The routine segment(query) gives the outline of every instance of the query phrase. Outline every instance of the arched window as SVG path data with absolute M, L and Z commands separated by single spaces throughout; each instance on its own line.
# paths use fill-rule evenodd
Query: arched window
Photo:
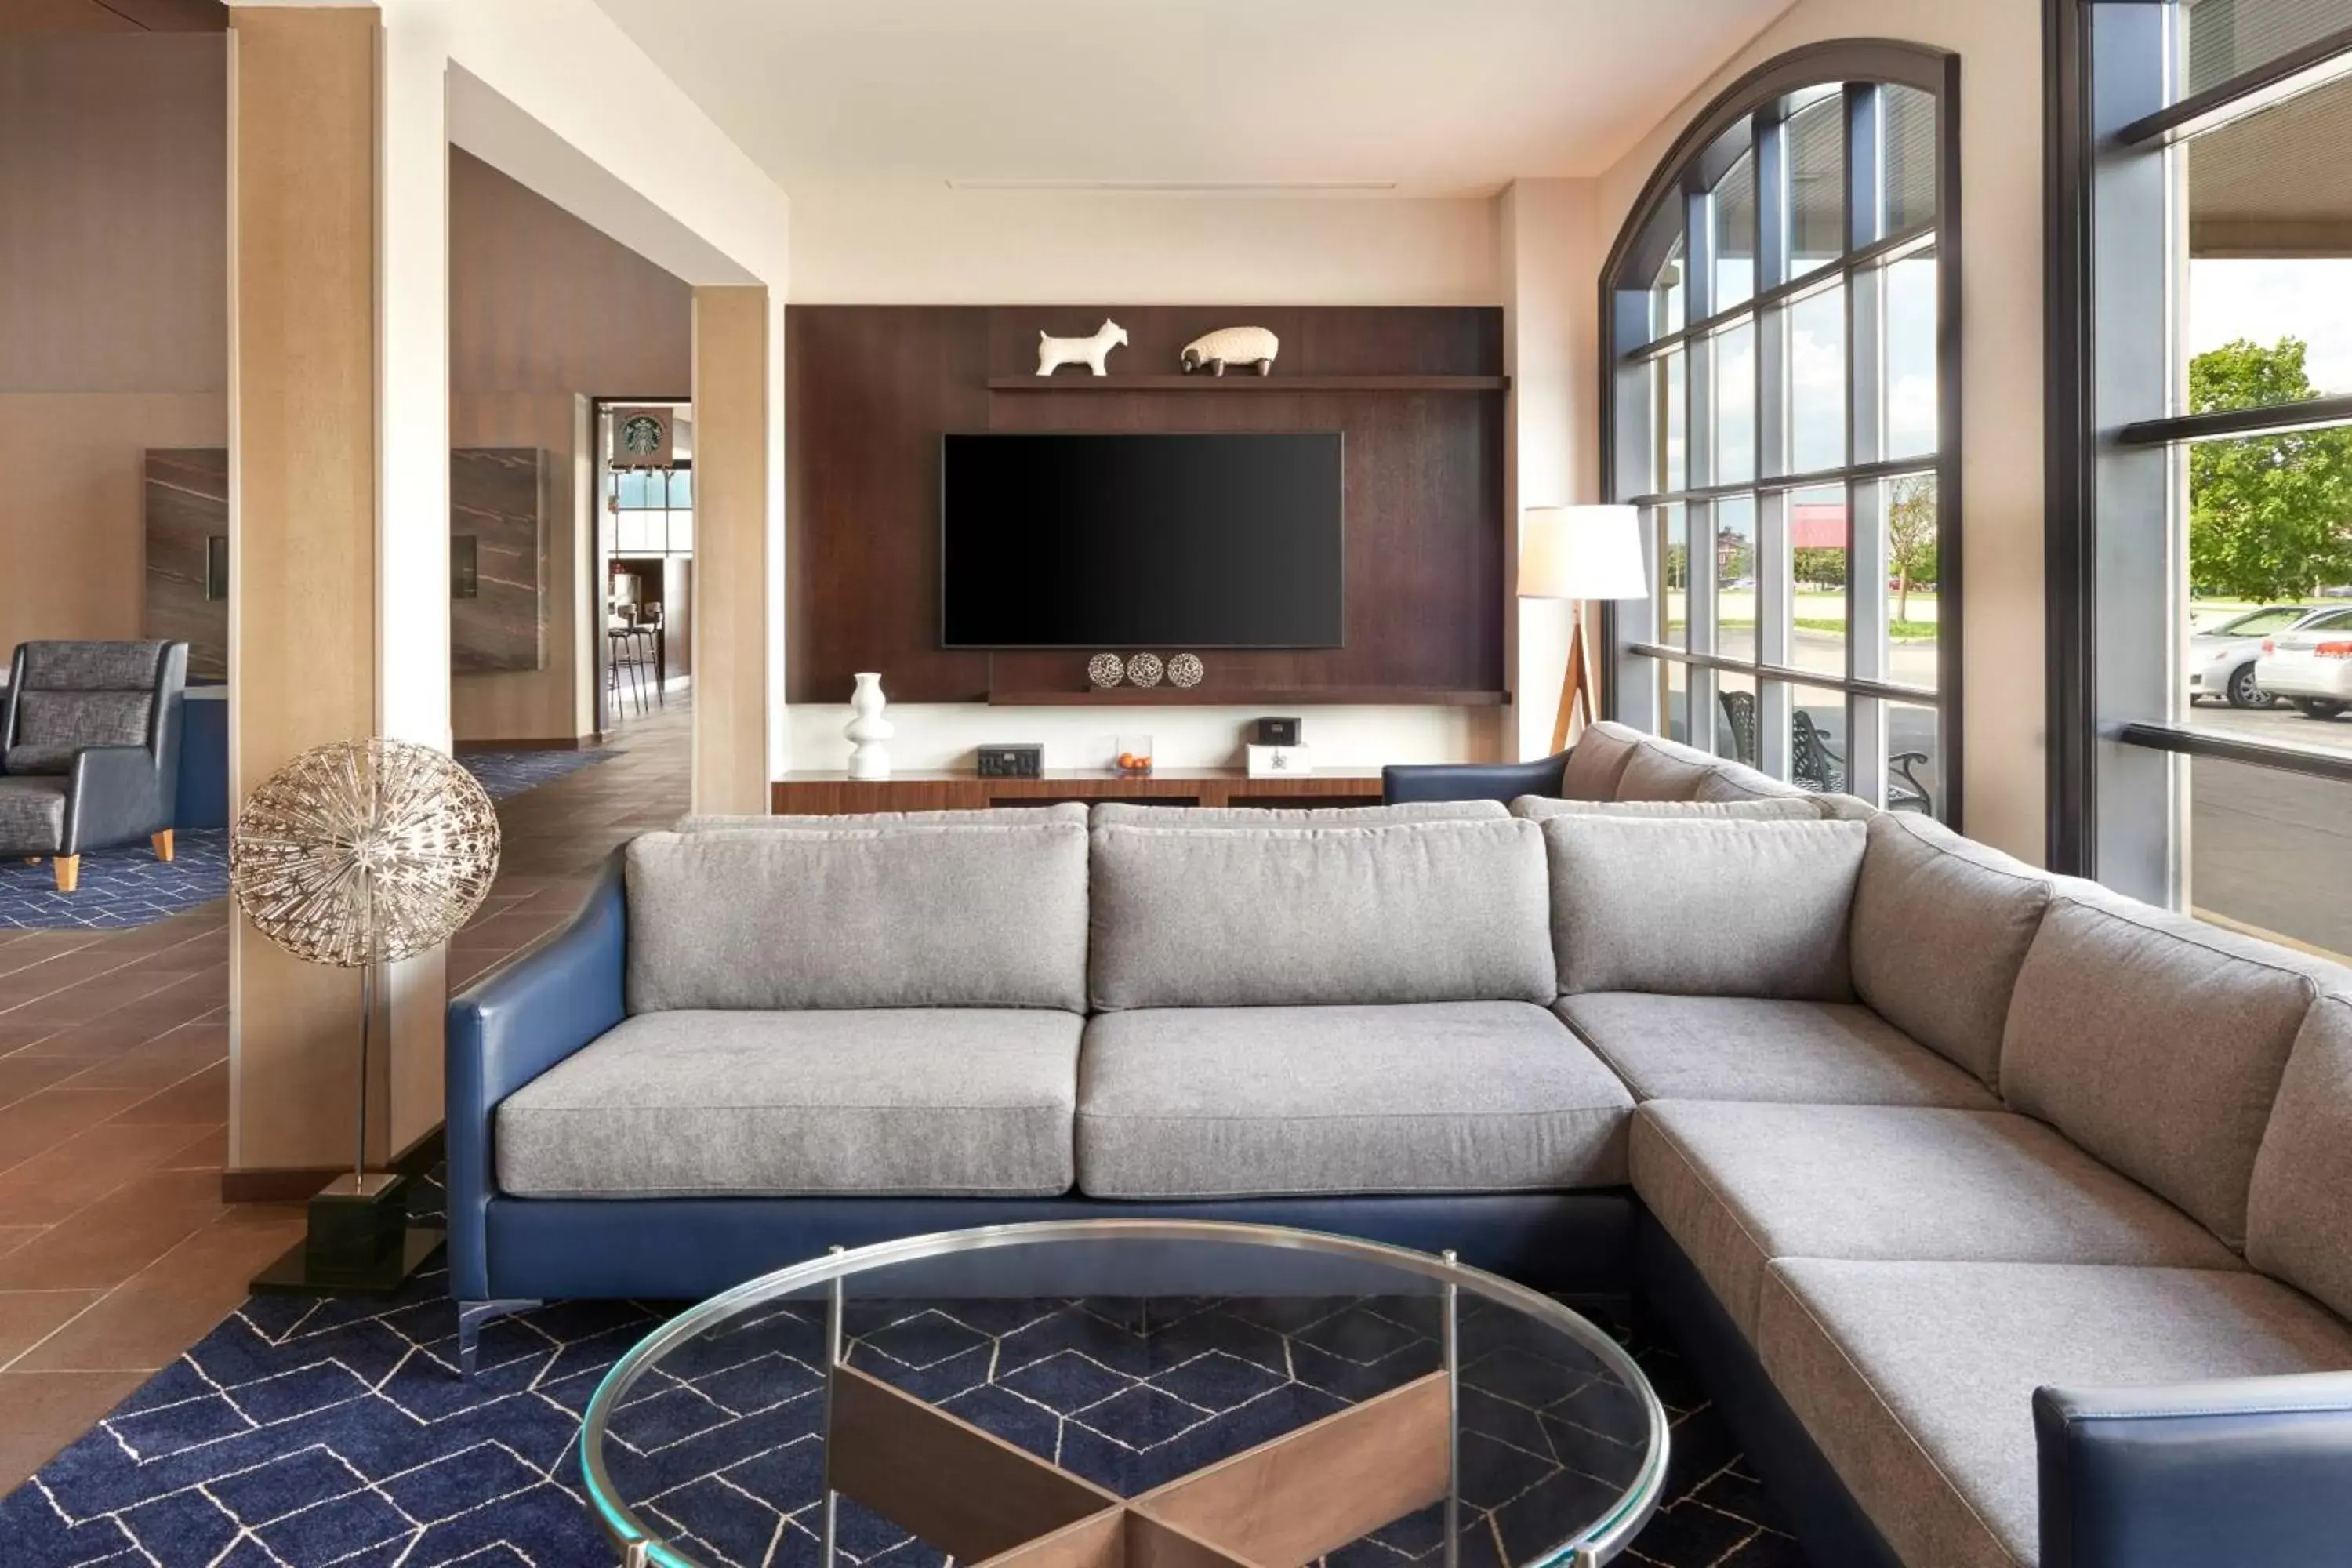
M 1613 606 L 1614 716 L 1805 785 L 1958 820 L 1959 586 L 1957 58 L 1923 47 L 1872 42 L 1815 47 L 1776 58 L 1748 74 L 1694 121 L 1650 182 L 1612 252 L 1602 280 L 1609 424 L 1604 447 L 1611 499 L 1640 506 L 1650 552 L 1652 599 Z

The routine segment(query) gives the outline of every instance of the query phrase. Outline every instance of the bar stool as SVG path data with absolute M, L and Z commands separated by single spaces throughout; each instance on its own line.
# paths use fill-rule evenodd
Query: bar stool
M 646 667 L 650 670 L 656 707 L 666 707 L 666 682 L 662 654 L 664 618 L 657 605 L 636 622 L 634 629 L 643 639 L 643 656 Z
M 635 654 L 635 629 L 625 622 L 608 624 L 608 689 L 615 699 L 616 718 L 622 700 L 623 672 L 626 669 L 636 711 L 641 717 L 648 710 L 645 698 L 643 671 Z

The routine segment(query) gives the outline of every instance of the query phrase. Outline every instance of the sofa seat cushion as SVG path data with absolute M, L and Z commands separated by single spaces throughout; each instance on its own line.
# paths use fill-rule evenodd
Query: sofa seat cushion
M 493 1130 L 499 1190 L 528 1198 L 827 1194 L 1056 1195 L 1071 1187 L 1071 1125 L 1082 1020 L 1067 1012 L 998 1009 L 894 1009 L 791 1012 L 673 1011 L 632 1016 L 498 1105 Z
M 1562 998 L 1554 1009 L 1631 1088 L 1637 1100 L 1685 1100 L 1938 1107 L 1998 1110 L 2000 1102 L 1974 1079 L 1864 1007 L 1856 1005 L 1734 997 L 1695 997 L 1640 993 L 1589 993 Z
M 1766 1266 L 1785 1258 L 2127 1264 L 2234 1269 L 2243 1267 L 2231 1251 L 2190 1219 L 2076 1149 L 2042 1124 L 2010 1112 L 1914 1108 L 1653 1100 L 1637 1112 L 1630 1150 L 1633 1184 L 1653 1213 L 1692 1260 L 1737 1323 L 1752 1334 Z
M 1624 1135 L 1633 1100 L 1616 1079 L 1547 1010 L 1521 1002 L 1152 1010 L 1102 1015 L 1087 1023 L 1079 1079 L 1076 1150 L 1080 1190 L 1098 1197 L 1181 1198 L 1327 1193 L 1408 1193 L 1570 1189 L 1622 1184 L 1625 1179 Z
M 63 829 L 68 782 L 63 777 L 40 775 L 22 776 L 12 773 L 0 777 L 0 850 L 18 855 L 52 852 L 63 847 Z
M 1986 1264 L 1793 1259 L 1775 1264 L 1766 1283 L 1756 1339 L 1767 1373 L 1855 1498 L 1904 1562 L 1948 1568 L 2016 1568 L 2039 1562 L 2037 1455 L 2030 1401 L 2036 1388 L 2139 1385 L 2352 1368 L 2352 1331 L 2297 1294 L 2253 1273 L 2039 1263 Z

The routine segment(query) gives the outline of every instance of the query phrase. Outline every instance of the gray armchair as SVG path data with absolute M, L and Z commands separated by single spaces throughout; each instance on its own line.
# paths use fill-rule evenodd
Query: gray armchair
M 34 860 L 50 856 L 59 892 L 76 890 L 82 851 L 150 837 L 159 859 L 171 860 L 187 647 L 178 642 L 37 641 L 17 646 L 0 720 L 0 851 Z

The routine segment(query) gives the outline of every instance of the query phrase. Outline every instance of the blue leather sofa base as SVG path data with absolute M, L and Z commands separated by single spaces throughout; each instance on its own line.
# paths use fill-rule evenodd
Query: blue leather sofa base
M 1904 1568 L 1900 1561 L 1852 1496 L 1774 1385 L 1748 1341 L 1677 1244 L 1644 1208 L 1634 1222 L 1635 1303 L 1640 1321 L 1684 1354 L 1720 1410 L 1781 1519 L 1819 1568 Z
M 1633 1199 L 1623 1192 L 1571 1194 L 1302 1197 L 1181 1203 L 1128 1202 L 1088 1198 L 842 1197 L 585 1200 L 491 1197 L 487 1204 L 487 1298 L 699 1298 L 824 1253 L 830 1245 L 855 1247 L 903 1237 L 999 1224 L 1090 1218 L 1188 1218 L 1274 1225 L 1345 1234 L 1435 1253 L 1451 1247 L 1466 1262 L 1564 1295 L 1622 1299 L 1631 1277 Z

